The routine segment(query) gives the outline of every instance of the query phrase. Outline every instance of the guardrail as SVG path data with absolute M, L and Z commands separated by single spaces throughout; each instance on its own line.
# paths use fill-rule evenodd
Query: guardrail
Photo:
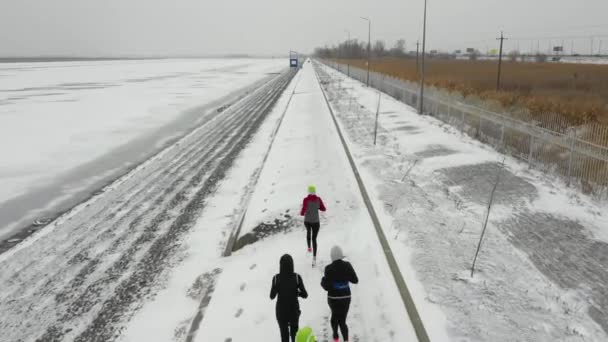
M 600 198 L 608 198 L 608 147 L 589 140 L 580 139 L 579 132 L 585 130 L 585 126 L 571 127 L 564 133 L 548 129 L 531 122 L 520 120 L 506 114 L 495 112 L 463 102 L 457 97 L 429 86 L 425 92 L 423 112 L 458 128 L 464 133 L 481 141 L 492 145 L 499 151 L 528 162 L 529 166 L 553 172 L 563 178 L 567 184 L 578 187 L 585 193 Z M 408 105 L 418 108 L 419 84 L 376 72 L 370 72 L 369 80 L 370 86 Z M 365 84 L 367 77 L 367 70 L 322 59 L 321 62 Z M 608 127 L 603 126 L 601 135 L 608 138 Z

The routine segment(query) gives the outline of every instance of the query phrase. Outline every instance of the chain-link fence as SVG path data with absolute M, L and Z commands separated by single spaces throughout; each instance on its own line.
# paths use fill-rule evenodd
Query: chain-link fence
M 577 186 L 585 193 L 604 198 L 608 197 L 608 127 L 600 125 L 587 125 L 555 130 L 549 129 L 538 123 L 517 119 L 508 114 L 499 113 L 466 103 L 456 96 L 432 87 L 425 87 L 423 113 L 431 115 L 459 129 L 464 133 L 481 141 L 492 145 L 498 150 L 525 161 L 532 167 L 554 172 L 564 178 L 567 184 Z M 417 109 L 419 105 L 419 84 L 370 71 L 369 76 L 369 85 Z M 367 70 L 323 59 L 323 63 L 363 83 L 367 83 Z M 594 139 L 588 140 L 591 131 Z

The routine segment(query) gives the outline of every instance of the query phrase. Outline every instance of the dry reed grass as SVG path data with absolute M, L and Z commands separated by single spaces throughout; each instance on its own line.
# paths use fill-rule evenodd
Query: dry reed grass
M 466 97 L 476 96 L 489 102 L 497 102 L 505 111 L 515 111 L 522 108 L 529 110 L 532 117 L 536 116 L 540 119 L 550 113 L 560 114 L 570 126 L 594 122 L 608 124 L 608 65 L 549 63 L 531 63 L 503 61 L 501 91 L 496 92 L 497 61 L 482 61 L 435 59 L 427 59 L 427 84 L 459 93 Z M 384 58 L 371 61 L 371 70 L 387 74 L 411 81 L 419 81 L 415 59 Z M 366 68 L 365 60 L 340 60 L 341 64 L 346 62 L 361 68 Z

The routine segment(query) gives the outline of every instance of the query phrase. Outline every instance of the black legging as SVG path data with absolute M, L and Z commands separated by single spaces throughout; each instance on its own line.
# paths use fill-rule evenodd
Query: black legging
M 313 255 L 316 256 L 317 254 L 317 238 L 319 231 L 320 227 L 320 223 L 314 223 L 304 222 L 304 224 L 307 230 L 307 242 L 308 248 L 311 248 L 311 234 L 312 232 L 312 237 Z
M 295 342 L 296 335 L 299 328 L 299 315 L 294 317 L 286 317 L 277 318 L 280 330 L 281 338 L 281 342 L 289 342 L 290 336 L 292 342 Z
M 338 327 L 339 327 L 343 337 L 344 341 L 348 341 L 349 335 L 348 326 L 347 328 L 346 319 L 348 314 L 351 298 L 335 299 L 328 298 L 328 303 L 331 310 L 331 319 L 330 321 L 333 333 L 333 338 L 336 339 L 339 337 L 338 332 Z

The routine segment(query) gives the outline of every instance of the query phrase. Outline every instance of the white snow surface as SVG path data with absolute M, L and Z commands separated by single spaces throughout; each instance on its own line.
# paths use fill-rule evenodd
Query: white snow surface
M 602 311 L 603 289 L 607 287 L 605 258 L 588 256 L 590 252 L 606 246 L 608 230 L 608 206 L 565 186 L 562 181 L 539 171 L 529 170 L 528 165 L 510 157 L 505 158 L 505 168 L 493 208 L 474 277 L 470 277 L 470 269 L 484 219 L 492 181 L 496 178 L 496 171 L 484 171 L 488 165 L 499 165 L 504 157 L 493 149 L 461 133 L 456 129 L 432 117 L 418 115 L 416 110 L 386 95 L 381 95 L 379 112 L 378 145 L 373 145 L 374 118 L 378 107 L 379 92 L 328 67 L 320 65 L 324 73 L 331 104 L 339 119 L 375 204 L 380 213 L 383 226 L 404 273 L 413 265 L 415 279 L 407 280 L 416 298 L 419 285 L 425 294 L 425 301 L 439 306 L 447 319 L 448 340 L 460 341 L 606 341 L 608 337 L 600 325 L 604 318 L 591 319 L 591 305 Z M 432 329 L 434 320 L 424 304 L 418 306 L 423 320 Z M 541 229 L 545 218 L 555 219 L 556 224 L 566 225 L 567 229 Z M 539 240 L 538 244 L 526 244 L 526 239 Z M 556 278 L 569 285 L 564 287 Z M 580 234 L 576 225 L 582 226 Z
M 0 63 L 0 205 L 33 189 L 52 184 L 69 171 L 94 160 L 140 137 L 148 135 L 182 116 L 185 111 L 214 101 L 284 68 L 285 60 L 267 59 L 169 59 L 165 60 L 137 60 L 27 63 Z M 148 146 L 141 147 L 147 152 L 157 149 L 166 141 L 185 132 L 179 131 L 165 131 Z M 97 176 L 84 180 L 87 186 L 115 170 L 99 165 Z M 69 195 L 70 189 L 49 199 L 47 203 L 60 200 Z M 0 225 L 0 236 L 10 230 Z M 126 159 L 123 164 L 138 161 Z M 140 155 L 126 156 L 135 159 Z
M 289 218 L 293 225 L 289 230 L 268 236 L 235 252 L 228 258 L 221 258 L 217 246 L 218 232 L 235 225 L 239 214 L 227 215 L 229 208 L 239 208 L 238 188 L 244 186 L 244 169 L 255 165 L 268 141 L 267 133 L 261 133 L 242 156 L 216 195 L 217 201 L 212 210 L 204 212 L 195 231 L 187 241 L 187 250 L 184 262 L 173 271 L 165 288 L 134 317 L 122 341 L 154 341 L 183 340 L 199 303 L 185 294 L 198 275 L 220 269 L 212 296 L 196 335 L 196 341 L 264 341 L 279 340 L 279 331 L 275 316 L 275 303 L 268 298 L 272 279 L 279 269 L 279 258 L 287 252 L 294 257 L 296 270 L 302 277 L 309 294 L 309 299 L 300 299 L 302 314 L 299 326 L 311 326 L 320 341 L 328 341 L 331 336 L 326 293 L 320 286 L 323 269 L 329 262 L 329 249 L 335 244 L 340 245 L 359 276 L 361 283 L 352 286 L 353 300 L 348 320 L 352 341 L 412 341 L 416 338 L 351 170 L 312 67 L 308 62 L 277 105 L 261 132 L 269 132 L 280 116 L 292 91 L 293 96 L 249 202 L 241 236 L 250 232 L 260 223 Z M 311 267 L 312 256 L 306 252 L 305 230 L 299 214 L 300 205 L 309 184 L 315 184 L 328 209 L 322 216 L 317 267 Z

